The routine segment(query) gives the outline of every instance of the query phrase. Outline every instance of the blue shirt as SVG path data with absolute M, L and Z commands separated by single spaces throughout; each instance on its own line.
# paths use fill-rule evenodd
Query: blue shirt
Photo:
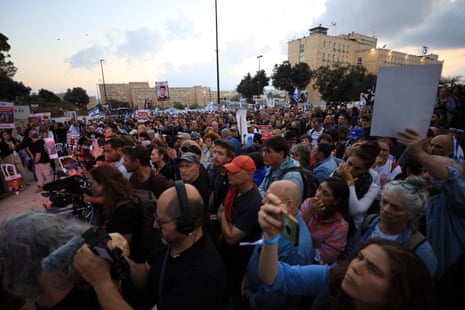
M 289 157 L 288 156 L 278 169 L 275 170 L 270 167 L 267 172 L 262 182 L 259 187 L 260 194 L 263 196 L 271 183 L 277 180 L 289 180 L 297 184 L 301 193 L 303 193 L 304 189 L 303 181 L 300 172 L 296 171 L 291 171 L 287 173 L 281 178 L 279 178 L 284 170 L 291 167 L 297 167 L 301 165 L 297 162 Z
M 458 177 L 458 172 L 454 167 L 448 166 L 449 175 L 448 179 L 438 180 L 433 179 L 433 183 L 441 188 L 441 192 L 437 195 L 431 197 L 428 206 L 426 217 L 426 239 L 430 242 L 438 260 L 438 269 L 436 275 L 438 277 L 442 276 L 447 269 L 461 254 L 465 252 L 465 181 Z
M 337 163 L 330 155 L 319 162 L 315 164 L 313 171 L 314 176 L 317 178 L 320 183 L 324 181 L 331 176 L 336 169 L 337 167 Z
M 276 292 L 271 294 L 267 293 L 263 283 L 259 278 L 258 272 L 259 260 L 259 256 L 261 245 L 257 245 L 254 250 L 247 266 L 247 279 L 252 294 L 249 300 L 250 307 L 253 309 L 298 309 L 300 298 L 293 296 L 283 294 Z M 300 224 L 299 237 L 299 244 L 295 247 L 284 237 L 280 238 L 278 246 L 278 257 L 279 261 L 287 263 L 291 265 L 310 265 L 313 261 L 313 248 L 311 236 L 304 221 L 299 212 L 296 217 Z
M 347 247 L 346 251 L 347 257 L 358 251 L 360 245 L 364 240 L 370 239 L 378 224 L 380 220 L 380 216 L 376 216 L 370 223 L 364 233 L 362 233 L 362 227 L 360 227 L 364 225 L 359 226 L 351 242 Z M 422 259 L 432 276 L 434 276 L 436 272 L 438 266 L 438 262 L 435 254 L 431 245 L 427 240 L 418 245 L 414 252 L 420 259 Z M 404 246 L 409 240 L 413 233 L 412 229 L 406 228 L 405 230 L 398 234 L 394 240 L 395 241 Z

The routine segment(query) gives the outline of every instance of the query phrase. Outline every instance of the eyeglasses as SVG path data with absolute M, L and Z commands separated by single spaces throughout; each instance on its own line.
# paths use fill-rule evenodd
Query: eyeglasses
M 154 222 L 156 222 L 159 227 L 162 227 L 162 225 L 168 224 L 168 223 L 176 221 L 179 218 L 174 218 L 169 220 L 163 221 L 161 221 L 159 217 L 155 214 L 154 217 Z
M 404 188 L 408 190 L 412 193 L 417 194 L 420 196 L 421 196 L 421 193 L 418 187 L 415 186 L 404 181 L 398 180 L 394 180 L 389 182 L 389 184 L 395 185 L 399 185 Z

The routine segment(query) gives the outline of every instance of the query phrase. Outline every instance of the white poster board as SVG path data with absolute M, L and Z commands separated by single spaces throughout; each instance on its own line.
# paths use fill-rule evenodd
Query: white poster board
M 376 88 L 376 95 L 373 111 L 371 136 L 396 137 L 400 131 L 409 128 L 416 130 L 426 136 L 433 111 L 439 79 L 441 74 L 442 64 L 435 64 L 431 65 L 414 65 L 398 67 L 380 67 L 378 74 Z

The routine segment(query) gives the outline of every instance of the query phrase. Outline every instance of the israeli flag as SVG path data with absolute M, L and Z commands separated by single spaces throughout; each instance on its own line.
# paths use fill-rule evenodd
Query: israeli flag
M 94 118 L 99 116 L 100 114 L 99 108 L 97 107 L 94 108 L 90 110 L 89 109 L 88 116 L 90 118 Z
M 425 55 L 426 55 L 428 51 L 428 46 L 424 45 L 422 48 L 424 56 Z
M 293 95 L 293 99 L 297 102 L 299 102 L 299 91 L 297 87 L 296 87 Z

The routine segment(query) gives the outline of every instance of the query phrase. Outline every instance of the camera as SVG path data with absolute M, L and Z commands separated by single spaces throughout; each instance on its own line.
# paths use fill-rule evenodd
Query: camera
M 74 215 L 80 218 L 84 218 L 90 210 L 90 206 L 84 202 L 83 194 L 91 194 L 90 189 L 90 183 L 86 177 L 77 175 L 61 179 L 48 183 L 43 186 L 43 190 L 48 192 L 41 195 L 48 197 L 52 203 L 51 207 L 63 209 L 71 205 L 73 215 Z
M 107 234 L 103 233 L 95 228 L 90 228 L 82 234 L 82 237 L 88 245 L 91 250 L 97 255 L 110 262 L 110 271 L 111 277 L 115 280 L 120 280 L 124 279 L 129 275 L 130 271 L 130 267 L 128 263 L 124 257 L 122 251 L 119 247 L 115 247 L 110 250 L 107 246 L 107 242 L 112 238 Z

